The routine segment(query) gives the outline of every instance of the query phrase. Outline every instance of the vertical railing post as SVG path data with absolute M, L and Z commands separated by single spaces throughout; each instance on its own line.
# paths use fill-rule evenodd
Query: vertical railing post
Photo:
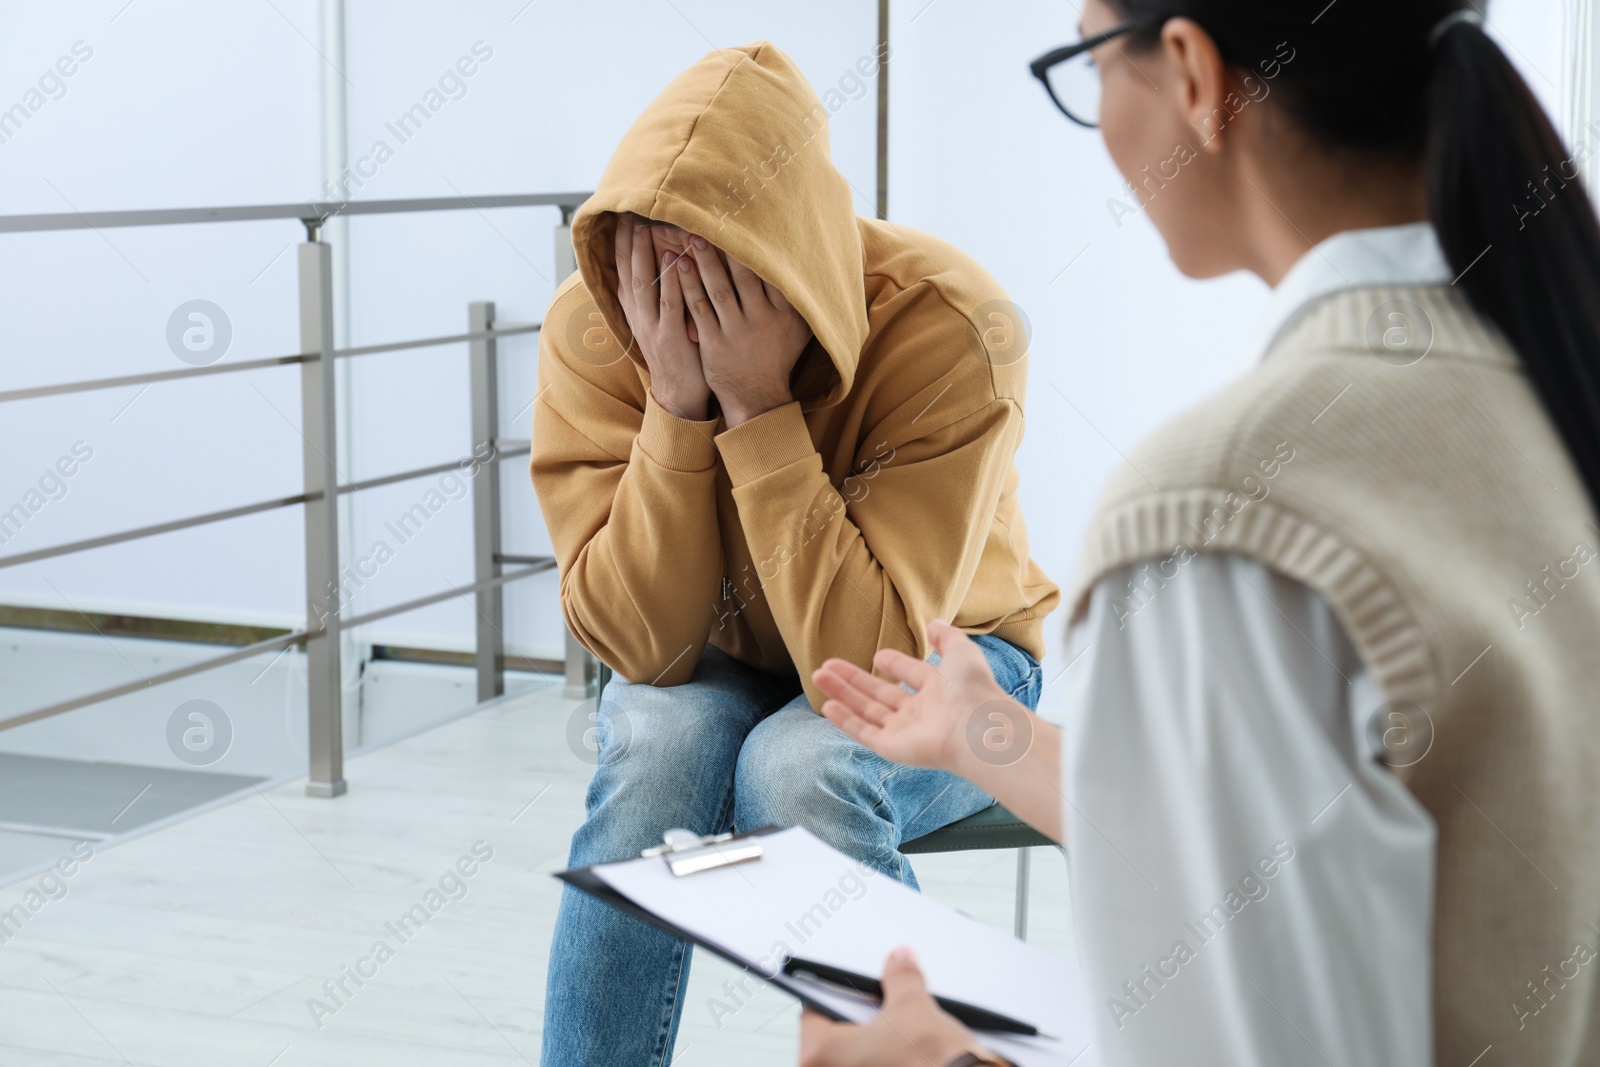
M 338 546 L 338 496 L 336 380 L 334 362 L 332 266 L 331 247 L 320 241 L 320 220 L 306 220 L 308 240 L 298 248 L 300 351 L 318 354 L 318 359 L 301 364 L 301 396 L 304 491 L 310 498 L 304 506 L 307 622 L 306 652 L 308 681 L 309 779 L 305 790 L 311 796 L 334 797 L 344 793 L 340 642 L 340 605 Z
M 584 698 L 594 694 L 597 674 L 597 661 L 568 630 L 566 634 L 564 656 L 565 678 L 564 695 L 569 698 Z M 577 269 L 575 253 L 571 236 L 571 222 L 575 207 L 561 206 L 562 220 L 554 232 L 556 279 L 557 286 Z
M 481 586 L 501 575 L 501 494 L 495 444 L 499 436 L 497 341 L 492 336 L 470 341 L 471 454 L 478 462 L 473 480 L 473 509 L 475 581 L 481 585 L 476 593 L 476 656 L 477 699 L 482 702 L 504 694 L 503 585 Z M 486 301 L 469 303 L 468 332 L 481 335 L 492 329 L 495 304 Z
M 1028 912 L 1031 871 L 1031 850 L 1027 847 L 1018 848 L 1014 910 L 1014 936 L 1020 940 L 1026 940 L 1028 920 Z

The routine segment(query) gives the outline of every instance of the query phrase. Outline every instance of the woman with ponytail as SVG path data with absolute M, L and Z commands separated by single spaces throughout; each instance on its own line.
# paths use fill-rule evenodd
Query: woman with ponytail
M 1071 592 L 1063 727 L 1006 703 L 967 634 L 939 622 L 929 627 L 938 666 L 880 651 L 875 674 L 832 660 L 815 674 L 831 721 L 892 760 L 962 773 L 1069 850 L 1079 955 L 1098 1061 L 1111 1067 L 1300 1064 L 1578 1067 L 1600 1063 L 1600 459 L 1600 226 L 1570 153 L 1472 5 L 1448 0 L 1084 0 L 1080 42 L 1045 53 L 1031 67 L 1062 114 L 1101 136 L 1185 274 L 1200 278 L 1248 269 L 1275 289 L 1249 372 L 1155 433 L 1104 491 Z M 903 952 L 886 965 L 884 1015 L 867 1027 L 803 1020 L 801 1060 L 805 1065 L 999 1063 L 1010 1039 L 971 1034 L 940 1011 Z

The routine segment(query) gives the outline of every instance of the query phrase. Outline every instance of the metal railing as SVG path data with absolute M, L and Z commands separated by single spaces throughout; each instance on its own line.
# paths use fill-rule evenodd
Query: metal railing
M 302 493 L 195 515 L 0 558 L 1 569 L 291 506 L 304 508 L 306 622 L 303 628 L 132 682 L 75 697 L 0 720 L 3 731 L 263 654 L 303 644 L 307 663 L 310 795 L 332 797 L 344 793 L 341 670 L 341 632 L 470 593 L 476 598 L 475 667 L 479 702 L 504 694 L 504 584 L 555 568 L 553 557 L 505 555 L 501 550 L 501 503 L 498 460 L 530 454 L 531 441 L 500 438 L 498 339 L 538 331 L 542 324 L 496 323 L 493 302 L 471 302 L 466 333 L 339 349 L 334 344 L 332 247 L 321 239 L 325 222 L 332 217 L 550 205 L 561 209 L 561 223 L 554 231 L 558 283 L 577 268 L 569 236 L 572 213 L 590 194 L 578 192 L 485 197 L 306 203 L 236 207 L 0 216 L 0 233 L 10 233 L 282 219 L 299 220 L 308 239 L 298 246 L 299 352 L 281 356 L 3 391 L 0 403 L 289 365 L 301 366 Z M 342 495 L 461 468 L 473 464 L 474 582 L 346 618 L 342 617 L 337 499 Z M 343 484 L 337 474 L 336 360 L 462 342 L 469 344 L 471 447 L 467 458 Z M 565 648 L 566 687 L 570 695 L 585 695 L 592 689 L 596 662 L 568 633 Z

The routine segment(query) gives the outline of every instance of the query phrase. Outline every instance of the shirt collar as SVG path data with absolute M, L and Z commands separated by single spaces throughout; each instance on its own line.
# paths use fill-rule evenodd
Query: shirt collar
M 1453 275 L 1431 223 L 1419 222 L 1396 226 L 1346 231 L 1332 235 L 1310 250 L 1293 266 L 1276 287 L 1243 355 L 1248 367 L 1259 363 L 1286 329 L 1315 303 L 1330 295 L 1344 290 L 1397 285 L 1441 285 L 1451 283 Z

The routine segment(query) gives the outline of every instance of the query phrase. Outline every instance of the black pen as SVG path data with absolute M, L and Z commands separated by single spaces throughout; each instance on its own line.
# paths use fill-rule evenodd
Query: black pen
M 881 982 L 874 978 L 815 961 L 792 956 L 787 958 L 782 969 L 785 974 L 810 978 L 829 984 L 845 987 L 881 1000 L 883 996 Z M 973 1029 L 1017 1034 L 1025 1036 L 1048 1036 L 1032 1025 L 971 1004 L 939 996 L 934 997 L 939 1006 L 962 1023 Z

